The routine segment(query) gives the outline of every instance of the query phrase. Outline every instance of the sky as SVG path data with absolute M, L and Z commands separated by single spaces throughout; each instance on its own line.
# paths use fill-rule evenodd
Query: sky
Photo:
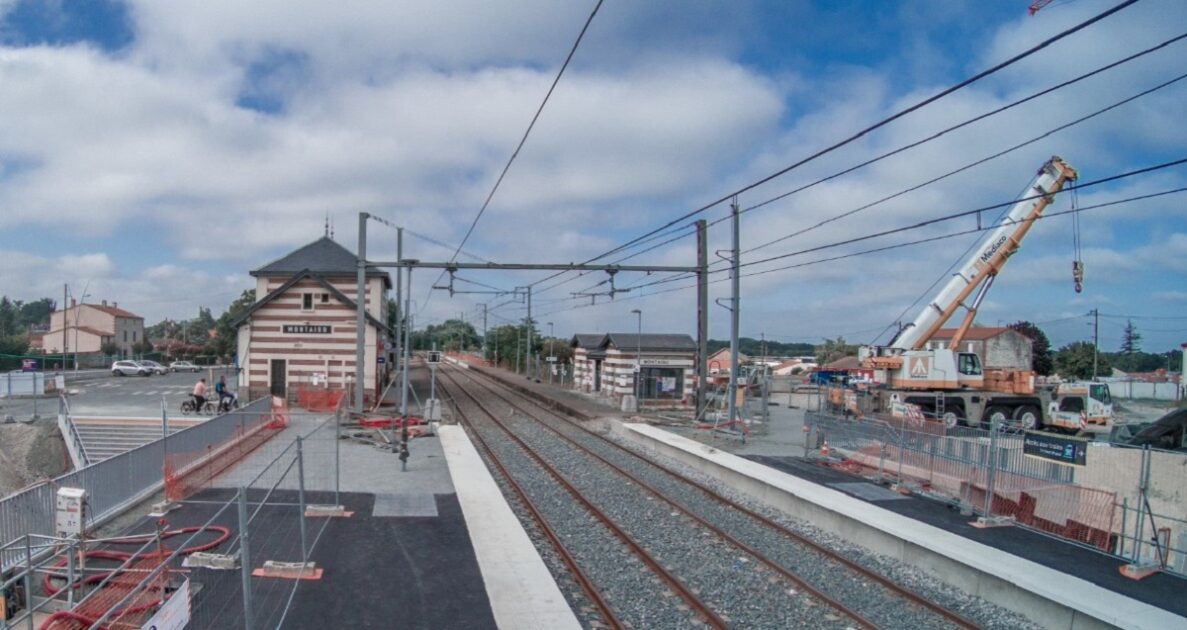
M 417 2 L 368 0 L 308 1 L 0 0 L 0 294 L 23 300 L 70 295 L 116 302 L 152 322 L 192 317 L 201 306 L 219 313 L 252 282 L 247 272 L 324 235 L 328 215 L 337 241 L 355 251 L 360 211 L 388 221 L 369 223 L 369 258 L 395 259 L 395 225 L 406 227 L 404 256 L 426 261 L 448 261 L 520 140 L 595 3 L 544 0 Z M 1030 17 L 1027 0 L 919 2 L 629 2 L 606 0 L 522 149 L 466 244 L 460 261 L 561 263 L 591 259 L 787 167 L 1115 5 L 1119 0 L 1058 0 Z M 840 336 L 851 342 L 887 342 L 895 321 L 910 321 L 982 232 L 864 255 L 838 256 L 977 228 L 977 217 L 969 216 L 859 243 L 801 252 L 943 216 L 1011 202 L 1053 154 L 1079 169 L 1081 184 L 1187 157 L 1187 79 L 1135 96 L 1182 75 L 1187 38 L 867 166 L 765 204 L 769 200 L 1187 32 L 1187 2 L 1144 0 L 1029 57 L 740 195 L 742 263 L 787 254 L 786 258 L 745 267 L 741 281 L 741 335 L 813 343 Z M 1113 203 L 1186 186 L 1187 164 L 1061 194 L 990 289 L 976 320 L 986 325 L 1036 321 L 1056 346 L 1092 337 L 1092 309 L 1098 309 L 1101 348 L 1116 349 L 1131 318 L 1147 351 L 1164 352 L 1187 340 L 1187 192 Z M 607 274 L 458 271 L 453 293 L 430 289 L 436 271 L 413 272 L 412 308 L 419 325 L 462 316 L 481 328 L 484 303 L 490 327 L 525 317 L 524 300 L 492 292 L 533 284 L 533 318 L 557 336 L 636 329 L 669 333 L 695 333 L 695 292 L 666 274 L 619 273 L 614 297 L 578 295 L 608 291 Z M 675 223 L 670 235 L 600 261 L 676 266 L 696 263 L 690 220 L 708 219 L 711 260 L 731 247 L 728 203 Z M 712 301 L 729 296 L 725 273 L 712 275 L 710 336 L 728 338 L 729 312 Z M 1071 275 L 1077 233 L 1086 270 L 1083 293 L 1073 291 Z M 1028 144 L 933 183 L 920 184 L 1023 143 Z M 919 185 L 912 191 L 809 230 L 818 223 Z M 987 226 L 1001 210 L 981 213 Z

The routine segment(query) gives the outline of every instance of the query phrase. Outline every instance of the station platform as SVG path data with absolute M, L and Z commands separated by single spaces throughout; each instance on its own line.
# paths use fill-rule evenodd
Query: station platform
M 291 424 L 266 444 L 215 478 L 210 485 L 165 515 L 170 528 L 201 525 L 246 485 L 250 511 L 263 501 L 272 476 L 279 481 L 251 525 L 251 564 L 258 568 L 265 560 L 301 558 L 293 508 L 298 504 L 294 474 L 283 477 L 267 466 L 299 435 L 303 435 L 306 503 L 328 503 L 335 500 L 353 514 L 344 518 L 306 518 L 310 538 L 317 537 L 310 559 L 324 570 L 319 580 L 302 580 L 282 625 L 291 628 L 366 627 L 464 628 L 579 628 L 578 621 L 552 576 L 461 426 L 441 426 L 437 435 L 412 439 L 406 472 L 395 453 L 372 445 L 338 438 L 328 414 L 292 414 Z M 243 611 L 238 573 L 194 568 L 190 578 L 204 587 L 193 596 L 195 627 L 241 627 Z M 254 577 L 254 611 L 284 610 L 292 581 Z M 222 513 L 214 523 L 231 530 L 234 541 L 238 523 L 234 508 Z M 156 519 L 144 516 L 124 531 L 145 534 L 154 530 Z M 340 476 L 326 469 L 337 459 Z M 334 459 L 329 449 L 340 449 Z

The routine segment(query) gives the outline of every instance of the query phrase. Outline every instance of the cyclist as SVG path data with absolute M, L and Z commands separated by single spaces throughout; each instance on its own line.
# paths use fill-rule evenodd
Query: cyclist
M 192 395 L 195 400 L 195 412 L 200 413 L 205 403 L 206 383 L 204 378 L 200 378 L 192 390 Z
M 219 382 L 215 386 L 215 391 L 219 396 L 219 411 L 229 411 L 236 398 L 236 394 L 230 391 L 227 387 L 225 376 L 220 376 Z

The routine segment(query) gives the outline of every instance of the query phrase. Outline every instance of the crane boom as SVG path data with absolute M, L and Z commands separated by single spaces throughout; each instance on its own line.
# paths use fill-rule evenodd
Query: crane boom
M 972 323 L 981 302 L 996 276 L 1009 258 L 1019 247 L 1033 223 L 1054 200 L 1054 195 L 1068 182 L 1077 179 L 1077 172 L 1057 156 L 1053 156 L 1038 172 L 1023 199 L 1015 204 L 964 263 L 931 302 L 927 304 L 912 323 L 900 331 L 889 347 L 904 350 L 921 350 L 962 304 L 968 310 L 964 320 L 948 346 L 957 348 Z M 965 300 L 980 287 L 972 303 L 966 305 Z

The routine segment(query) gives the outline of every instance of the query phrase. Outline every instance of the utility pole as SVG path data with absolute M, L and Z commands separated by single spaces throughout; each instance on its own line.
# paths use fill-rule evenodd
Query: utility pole
M 1094 320 L 1093 325 L 1094 351 L 1092 377 L 1093 382 L 1097 379 L 1098 375 L 1099 338 L 1099 308 L 1094 308 L 1092 312 Z
M 362 413 L 364 404 L 365 373 L 366 369 L 365 352 L 366 324 L 365 315 L 366 237 L 366 224 L 369 214 L 365 212 L 359 212 L 358 237 L 357 280 L 356 305 L 356 369 L 354 403 L 354 409 L 356 413 Z
M 697 248 L 697 322 L 696 391 L 695 397 L 696 411 L 695 419 L 702 418 L 706 406 L 707 386 L 708 291 L 708 253 L 707 220 L 696 220 Z
M 482 304 L 483 310 L 483 322 L 482 345 L 482 357 L 484 361 L 487 360 L 487 350 L 488 346 L 487 337 L 487 309 L 488 305 L 485 303 Z
M 736 399 L 738 367 L 739 326 L 740 304 L 740 245 L 739 222 L 739 207 L 736 196 L 731 204 L 732 246 L 731 259 L 731 330 L 730 349 L 731 353 L 728 398 L 728 407 L 729 421 L 731 425 L 737 418 Z

